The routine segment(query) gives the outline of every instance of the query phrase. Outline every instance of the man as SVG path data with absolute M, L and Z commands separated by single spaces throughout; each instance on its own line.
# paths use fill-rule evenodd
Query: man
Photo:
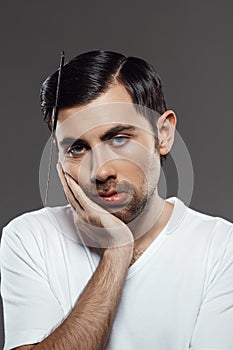
M 58 153 L 58 172 L 65 193 L 70 205 L 52 208 L 47 207 L 35 212 L 25 214 L 14 220 L 4 229 L 1 247 L 2 285 L 6 338 L 5 349 L 123 349 L 127 350 L 136 349 L 180 350 L 185 349 L 233 349 L 233 225 L 225 220 L 202 214 L 186 207 L 180 199 L 173 197 L 165 200 L 159 196 L 157 185 L 162 161 L 172 147 L 177 117 L 171 110 L 167 110 L 159 77 L 153 68 L 143 60 L 105 51 L 95 51 L 79 55 L 65 65 L 62 71 L 60 92 L 58 104 L 58 121 L 55 141 Z M 51 129 L 58 73 L 54 72 L 44 83 L 41 91 L 41 104 L 45 119 Z

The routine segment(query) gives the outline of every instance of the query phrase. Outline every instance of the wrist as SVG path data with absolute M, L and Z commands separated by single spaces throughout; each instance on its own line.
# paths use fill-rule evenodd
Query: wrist
M 122 264 L 120 263 L 127 265 L 128 267 L 130 263 L 133 255 L 134 242 L 131 242 L 126 245 L 121 246 L 117 247 L 113 247 L 107 248 L 103 251 L 102 258 L 103 259 L 111 260 L 116 262 L 116 264 Z

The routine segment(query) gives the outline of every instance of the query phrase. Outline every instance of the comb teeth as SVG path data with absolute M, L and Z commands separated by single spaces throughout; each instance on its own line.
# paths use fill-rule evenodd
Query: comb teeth
M 55 105 L 53 111 L 53 116 L 52 121 L 53 125 L 52 129 L 53 135 L 56 129 L 58 113 L 58 104 L 60 92 L 60 85 L 61 79 L 62 69 L 64 65 L 64 61 L 65 57 L 64 51 L 62 51 L 60 57 L 60 62 L 59 66 L 58 75 L 57 85 L 56 92 Z
M 54 139 L 57 122 L 58 112 L 58 103 L 60 92 L 60 86 L 62 69 L 64 65 L 64 61 L 65 57 L 64 51 L 62 51 L 60 57 L 60 63 L 58 73 L 58 77 L 56 90 L 56 94 L 55 105 L 53 109 L 52 118 L 52 127 L 51 140 L 50 149 L 49 162 L 47 179 L 46 190 L 45 194 L 44 205 L 47 206 L 48 196 L 48 192 L 50 180 L 51 170 L 53 154 L 53 147 L 54 143 L 53 141 Z

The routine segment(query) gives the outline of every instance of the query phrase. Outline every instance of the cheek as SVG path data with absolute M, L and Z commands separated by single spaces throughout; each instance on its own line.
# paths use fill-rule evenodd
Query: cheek
M 147 174 L 148 183 L 149 187 L 157 187 L 159 182 L 161 169 L 160 156 L 158 153 L 155 153 L 155 154 L 150 160 L 148 163 Z
M 58 153 L 58 160 L 60 163 L 64 171 L 71 175 L 77 182 L 78 180 L 78 179 L 82 162 L 80 159 L 74 158 L 67 156 L 66 152 L 65 152 L 61 150 Z
M 91 173 L 90 162 L 89 157 L 85 157 L 81 159 L 74 158 L 68 157 L 63 157 L 61 160 L 61 164 L 64 171 L 71 175 L 81 187 L 86 185 L 90 183 Z
M 140 186 L 142 186 L 155 187 L 158 183 L 160 176 L 161 167 L 160 162 L 160 158 L 158 154 L 156 152 L 154 155 L 146 153 L 143 158 L 140 158 L 136 157 L 136 160 L 134 164 L 132 159 L 131 164 L 130 166 L 129 164 L 128 173 L 130 176 L 131 181 L 138 185 L 140 190 Z
M 62 166 L 64 172 L 66 172 L 72 176 L 77 182 L 80 170 L 80 162 L 78 162 L 72 159 L 68 159 L 64 157 L 59 157 L 59 161 Z
M 116 161 L 114 165 L 117 170 L 118 180 L 118 181 L 125 180 L 129 181 L 135 187 L 139 190 L 140 190 L 141 186 L 145 184 L 147 181 L 147 172 L 144 166 L 141 166 L 141 164 L 139 164 L 138 159 L 136 163 L 132 160 L 123 160 L 119 161 Z
M 135 143 L 129 147 L 125 148 L 123 152 L 121 153 L 122 159 L 125 159 L 128 168 L 128 172 L 132 174 L 133 174 L 134 170 L 136 173 L 140 173 L 140 169 L 146 176 L 149 173 L 154 172 L 154 175 L 157 177 L 160 172 L 160 156 L 158 152 L 151 148 L 150 150 L 149 150 L 137 143 Z

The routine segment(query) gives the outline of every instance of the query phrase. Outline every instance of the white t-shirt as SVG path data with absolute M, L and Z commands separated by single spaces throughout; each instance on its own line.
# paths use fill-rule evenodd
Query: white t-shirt
M 175 204 L 173 212 L 167 225 L 142 255 L 129 269 L 125 282 L 121 299 L 106 350 L 183 350 L 190 349 L 194 350 L 233 349 L 233 224 L 221 218 L 208 216 L 186 207 L 181 200 L 173 197 L 166 200 Z M 72 209 L 68 206 L 47 208 L 22 215 L 9 223 L 3 231 L 1 246 L 2 290 L 6 341 L 4 349 L 7 350 L 25 344 L 33 344 L 41 341 L 66 318 L 99 263 L 99 256 L 77 242 L 77 233 L 73 223 Z

